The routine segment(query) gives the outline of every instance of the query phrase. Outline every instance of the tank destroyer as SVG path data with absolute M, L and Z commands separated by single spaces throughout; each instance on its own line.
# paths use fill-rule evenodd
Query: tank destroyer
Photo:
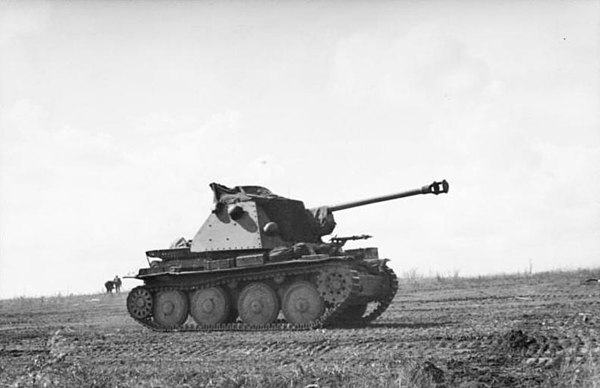
M 145 283 L 131 290 L 127 298 L 127 309 L 132 318 L 143 325 L 157 331 L 296 329 L 308 329 L 329 326 L 365 325 L 380 316 L 392 302 L 398 287 L 396 275 L 387 265 L 388 259 L 380 258 L 376 247 L 343 249 L 348 240 L 368 239 L 368 235 L 333 237 L 325 243 L 322 238 L 332 233 L 335 227 L 334 212 L 414 195 L 447 193 L 450 185 L 444 180 L 412 190 L 338 205 L 307 209 L 301 201 L 278 196 L 261 186 L 239 186 L 231 188 L 215 183 L 210 185 L 214 195 L 213 210 L 192 240 L 179 239 L 168 249 L 146 251 L 149 267 L 141 268 L 135 277 Z

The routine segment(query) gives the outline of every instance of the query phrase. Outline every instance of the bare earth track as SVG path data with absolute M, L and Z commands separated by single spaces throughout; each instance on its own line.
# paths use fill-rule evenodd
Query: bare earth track
M 125 307 L 125 295 L 94 295 L 28 299 L 24 298 L 0 301 L 0 386 L 163 386 L 314 386 L 436 386 L 440 387 L 531 386 L 600 386 L 600 283 L 582 283 L 592 272 L 567 272 L 522 276 L 512 276 L 476 279 L 427 279 L 416 282 L 401 281 L 397 296 L 386 312 L 369 327 L 349 329 L 324 329 L 305 331 L 211 332 L 156 333 L 140 326 L 129 317 Z

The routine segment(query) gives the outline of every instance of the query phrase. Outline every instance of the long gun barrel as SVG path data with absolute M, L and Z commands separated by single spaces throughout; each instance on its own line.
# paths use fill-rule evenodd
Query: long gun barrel
M 440 182 L 433 182 L 432 184 L 421 187 L 421 188 L 398 193 L 368 199 L 345 203 L 328 207 L 328 211 L 333 212 L 375 203 L 392 200 L 400 198 L 424 194 L 433 194 L 437 195 L 443 193 L 448 193 L 449 189 L 448 181 L 444 180 Z

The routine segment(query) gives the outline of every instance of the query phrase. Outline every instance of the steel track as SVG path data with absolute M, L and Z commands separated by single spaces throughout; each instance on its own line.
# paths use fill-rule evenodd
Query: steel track
M 385 266 L 383 269 L 390 283 L 391 292 L 387 293 L 384 297 L 376 301 L 377 307 L 368 314 L 367 315 L 345 323 L 340 322 L 342 326 L 349 327 L 359 327 L 364 326 L 373 321 L 383 314 L 392 302 L 397 292 L 398 288 L 398 282 L 397 277 L 391 268 Z
M 200 325 L 196 323 L 186 323 L 182 325 L 171 327 L 165 327 L 156 323 L 151 316 L 145 319 L 139 319 L 129 312 L 131 317 L 137 322 L 153 331 L 162 332 L 200 332 L 223 331 L 292 331 L 311 330 L 330 326 L 345 327 L 363 326 L 379 317 L 391 303 L 398 289 L 398 284 L 396 276 L 390 268 L 384 266 L 384 275 L 388 277 L 390 284 L 390 291 L 383 297 L 375 301 L 378 305 L 376 309 L 366 316 L 356 321 L 342 322 L 338 320 L 349 307 L 359 302 L 359 284 L 360 274 L 350 265 L 343 263 L 326 264 L 316 267 L 265 271 L 250 275 L 226 276 L 216 279 L 202 281 L 192 286 L 170 286 L 162 287 L 142 286 L 134 288 L 131 293 L 140 288 L 148 290 L 153 294 L 160 291 L 176 290 L 187 293 L 191 291 L 218 286 L 224 286 L 231 281 L 244 282 L 269 280 L 279 276 L 285 277 L 302 275 L 307 276 L 314 275 L 329 268 L 336 268 L 345 267 L 352 273 L 352 282 L 350 292 L 347 298 L 338 304 L 326 304 L 326 310 L 322 316 L 312 322 L 301 324 L 295 324 L 279 320 L 271 324 L 259 325 L 251 325 L 239 322 L 210 325 Z

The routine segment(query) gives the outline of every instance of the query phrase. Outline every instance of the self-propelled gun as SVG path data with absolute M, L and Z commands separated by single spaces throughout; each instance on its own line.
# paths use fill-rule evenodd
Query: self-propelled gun
M 336 225 L 333 216 L 335 212 L 379 202 L 417 195 L 447 193 L 450 185 L 444 180 L 412 190 L 338 205 L 307 209 L 301 201 L 278 196 L 261 186 L 239 186 L 231 188 L 215 183 L 210 185 L 214 195 L 213 210 L 192 240 L 179 239 L 168 249 L 146 251 L 149 267 L 141 268 L 135 277 L 145 283 L 129 292 L 126 309 L 136 321 L 154 330 L 163 331 L 194 330 L 249 330 L 279 328 L 306 329 L 327 326 L 365 325 L 380 316 L 390 304 L 398 288 L 396 275 L 387 265 L 388 259 L 380 258 L 376 248 L 343 249 L 348 240 L 367 239 L 368 235 L 334 237 L 325 243 L 323 237 L 332 233 Z

